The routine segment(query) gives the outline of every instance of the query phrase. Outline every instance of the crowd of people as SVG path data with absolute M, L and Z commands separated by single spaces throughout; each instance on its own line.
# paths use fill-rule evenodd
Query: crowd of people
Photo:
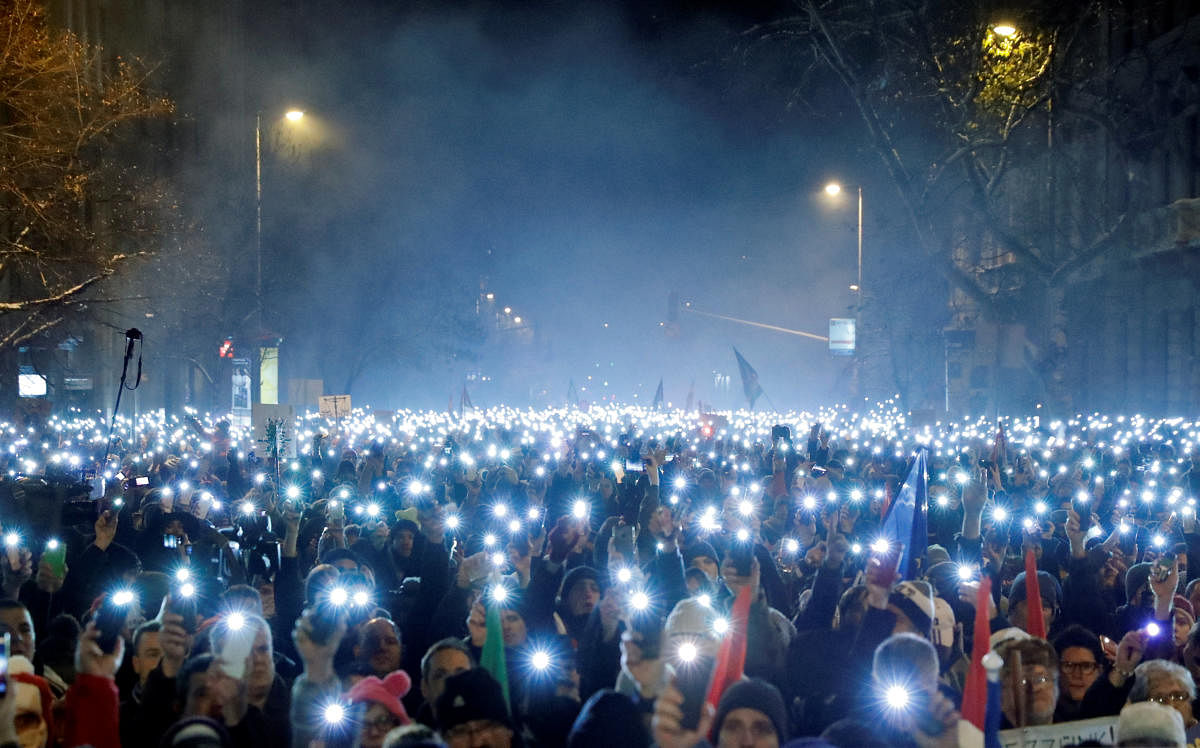
M 1188 568 L 1200 568 L 1198 428 L 1187 421 L 1091 416 L 915 423 L 886 403 L 868 412 L 702 414 L 628 407 L 531 411 L 399 412 L 382 419 L 362 410 L 335 423 L 311 415 L 255 433 L 219 417 L 151 414 L 117 428 L 76 413 L 38 423 L 1 425 L 0 525 L 3 529 L 0 622 L 6 668 L 0 687 L 0 745 L 49 746 L 488 746 L 953 746 L 970 744 L 961 713 L 979 615 L 989 622 L 988 648 L 1001 660 L 1001 729 L 1113 717 L 1119 745 L 1200 745 L 1195 682 L 1200 676 L 1200 579 L 1188 581 Z M 905 550 L 880 535 L 920 453 L 927 462 L 917 498 L 928 532 Z

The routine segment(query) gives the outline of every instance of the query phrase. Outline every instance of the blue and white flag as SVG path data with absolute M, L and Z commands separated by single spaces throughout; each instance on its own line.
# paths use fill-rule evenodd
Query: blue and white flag
M 918 578 L 921 572 L 919 565 L 923 559 L 927 548 L 928 538 L 927 512 L 928 508 L 927 476 L 926 472 L 927 452 L 923 448 L 918 454 L 902 487 L 890 506 L 881 526 L 882 536 L 893 544 L 904 544 L 904 551 L 898 569 L 905 580 Z

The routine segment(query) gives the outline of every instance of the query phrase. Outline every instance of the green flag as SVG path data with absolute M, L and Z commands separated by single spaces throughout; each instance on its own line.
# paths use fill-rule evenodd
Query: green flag
M 483 669 L 487 670 L 500 685 L 506 706 L 511 714 L 511 707 L 509 699 L 509 688 L 506 664 L 506 660 L 499 606 L 489 604 L 486 616 L 486 639 L 481 653 L 480 664 Z

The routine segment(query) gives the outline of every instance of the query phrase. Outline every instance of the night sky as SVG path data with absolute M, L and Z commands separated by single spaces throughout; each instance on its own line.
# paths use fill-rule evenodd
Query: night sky
M 305 3 L 263 7 L 250 25 L 249 93 L 279 107 L 302 106 L 323 136 L 296 165 L 283 156 L 267 163 L 266 232 L 274 325 L 285 335 L 287 376 L 324 377 L 327 393 L 339 389 L 351 345 L 368 345 L 400 330 L 412 336 L 400 361 L 382 360 L 355 382 L 355 395 L 382 405 L 442 405 L 470 369 L 502 379 L 506 371 L 562 400 L 572 377 L 581 387 L 605 381 L 618 399 L 649 398 L 662 375 L 669 399 L 681 403 L 693 379 L 698 396 L 729 407 L 741 402 L 731 346 L 736 345 L 757 368 L 776 406 L 815 405 L 843 397 L 846 360 L 830 357 L 823 343 L 685 315 L 679 337 L 662 334 L 669 290 L 711 311 L 826 335 L 829 317 L 846 315 L 855 271 L 853 201 L 831 204 L 820 189 L 831 178 L 868 185 L 867 252 L 881 250 L 886 201 L 877 158 L 864 148 L 842 92 L 827 76 L 802 77 L 807 62 L 784 45 L 758 44 L 744 31 L 783 10 L 770 3 L 409 3 Z M 536 327 L 540 357 L 531 365 L 528 350 L 490 350 L 477 366 L 428 355 L 426 318 L 441 304 L 470 305 L 481 282 Z M 509 384 L 480 389 L 476 400 L 517 402 L 529 393 Z M 711 391 L 714 371 L 736 375 L 729 396 Z

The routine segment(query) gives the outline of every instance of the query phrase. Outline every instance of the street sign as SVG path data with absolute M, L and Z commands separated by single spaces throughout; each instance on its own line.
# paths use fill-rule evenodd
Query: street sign
M 852 318 L 831 318 L 829 324 L 829 350 L 832 355 L 854 356 L 856 343 L 856 320 Z

